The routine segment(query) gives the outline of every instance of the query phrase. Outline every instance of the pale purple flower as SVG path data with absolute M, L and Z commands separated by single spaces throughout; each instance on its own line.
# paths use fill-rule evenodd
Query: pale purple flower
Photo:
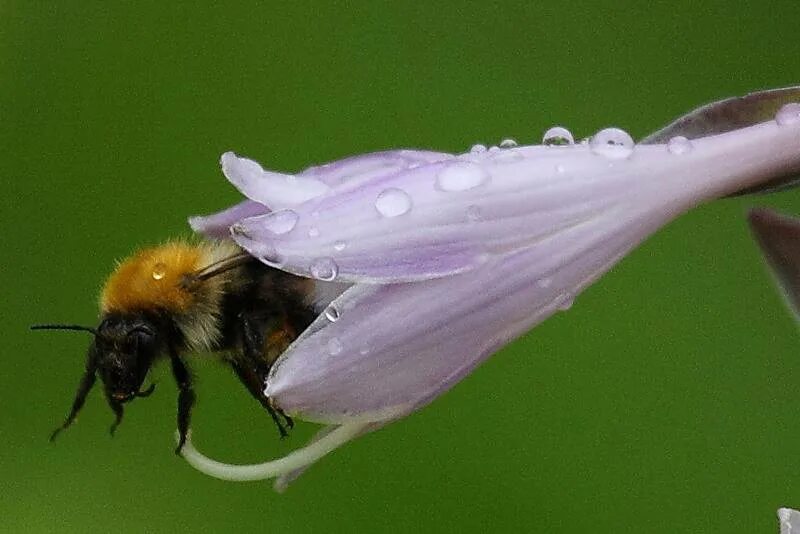
M 575 297 L 648 236 L 674 218 L 701 203 L 727 195 L 783 184 L 800 172 L 800 104 L 800 87 L 760 93 L 703 107 L 637 144 L 624 131 L 612 128 L 599 131 L 589 141 L 575 145 L 566 129 L 550 129 L 543 145 L 517 146 L 512 141 L 487 149 L 479 145 L 464 154 L 395 150 L 351 158 L 288 175 L 264 171 L 257 163 L 228 152 L 221 157 L 224 174 L 249 200 L 213 217 L 192 219 L 192 227 L 212 236 L 230 234 L 242 247 L 269 265 L 319 280 L 320 287 L 334 281 L 341 294 L 275 363 L 264 390 L 286 413 L 328 425 L 310 445 L 274 462 L 253 466 L 230 466 L 204 458 L 188 442 L 184 454 L 191 464 L 212 475 L 233 480 L 277 477 L 281 488 L 312 462 L 347 441 L 415 411 L 454 385 L 493 353 L 557 311 L 568 309 Z

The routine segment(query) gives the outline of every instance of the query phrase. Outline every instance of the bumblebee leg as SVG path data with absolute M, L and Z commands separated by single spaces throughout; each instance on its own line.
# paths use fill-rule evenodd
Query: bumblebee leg
M 172 372 L 177 384 L 179 390 L 178 401 L 177 423 L 179 435 L 179 442 L 174 453 L 179 455 L 185 443 L 190 423 L 191 411 L 195 401 L 195 396 L 191 382 L 191 376 L 188 370 L 176 352 L 174 350 L 170 352 L 170 357 Z
M 95 368 L 92 362 L 86 369 L 79 386 L 69 414 L 65 421 L 51 433 L 50 438 L 51 443 L 55 440 L 59 433 L 68 428 L 75 420 L 78 413 L 84 405 L 86 397 L 93 386 L 96 379 Z
M 114 413 L 115 415 L 115 419 L 111 426 L 109 430 L 111 436 L 113 437 L 118 427 L 122 421 L 124 413 L 123 407 L 122 403 L 116 401 L 112 399 L 109 400 L 109 405 Z
M 263 393 L 264 384 L 259 374 L 251 367 L 235 359 L 230 359 L 230 363 L 239 380 L 243 383 L 250 393 L 268 412 L 278 429 L 281 438 L 285 438 L 288 434 L 286 427 L 292 428 L 293 422 L 281 412 L 280 413 L 286 420 L 286 426 L 279 416 L 279 411 L 274 408 L 271 404 L 268 397 Z

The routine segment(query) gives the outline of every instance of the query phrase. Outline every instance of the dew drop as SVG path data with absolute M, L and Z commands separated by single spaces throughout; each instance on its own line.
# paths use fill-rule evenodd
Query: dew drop
M 552 146 L 562 146 L 574 144 L 574 137 L 568 129 L 560 126 L 556 126 L 549 129 L 544 133 L 542 143 L 543 145 Z
M 273 233 L 278 235 L 287 233 L 294 229 L 298 221 L 299 217 L 297 213 L 292 210 L 286 209 L 271 213 L 269 216 L 262 218 L 262 224 L 265 229 Z
M 499 144 L 499 148 L 504 149 L 513 148 L 518 146 L 518 144 L 516 140 L 509 138 L 505 139 L 503 139 Z
M 558 309 L 562 311 L 566 311 L 570 309 L 574 302 L 574 297 L 573 297 L 567 293 L 563 293 L 559 295 Z
M 365 346 L 359 350 L 359 353 L 362 355 L 367 355 L 369 352 L 369 348 Z
M 330 355 L 335 356 L 341 353 L 343 349 L 343 345 L 339 339 L 334 337 L 329 340 L 327 346 L 328 344 L 328 351 Z
M 470 149 L 471 154 L 472 153 L 482 153 L 487 151 L 487 147 L 485 145 L 481 144 L 474 144 Z
M 523 159 L 523 155 L 519 151 L 510 149 L 504 149 L 493 156 L 493 161 L 500 163 L 512 163 Z
M 478 221 L 482 220 L 483 216 L 482 211 L 480 207 L 475 205 L 471 205 L 466 208 L 466 213 L 468 220 L 473 221 Z
M 375 207 L 380 214 L 385 217 L 394 217 L 402 215 L 410 211 L 412 206 L 412 201 L 408 194 L 403 190 L 395 188 L 388 188 L 379 194 L 375 202 Z
M 151 275 L 154 280 L 159 280 L 163 279 L 166 275 L 167 267 L 164 263 L 158 261 L 153 267 Z
M 544 289 L 550 287 L 552 284 L 552 279 L 547 277 L 543 278 L 542 278 L 537 281 L 537 286 Z
M 486 182 L 489 178 L 489 173 L 478 164 L 463 162 L 459 162 L 447 166 L 439 172 L 436 178 L 436 186 L 438 190 L 451 192 L 456 191 L 464 191 L 472 189 Z
M 326 258 L 320 258 L 313 261 L 310 267 L 310 272 L 313 277 L 325 281 L 332 281 L 338 276 L 338 266 L 332 258 L 324 257 Z
M 326 308 L 324 312 L 324 316 L 331 322 L 335 322 L 339 319 L 340 315 L 338 310 L 335 306 L 331 304 Z
M 499 146 L 493 145 L 488 148 L 488 152 L 492 153 L 501 150 Z
M 315 227 L 311 227 L 308 231 L 308 236 L 314 238 L 314 237 L 318 237 L 320 233 L 318 228 Z
M 782 106 L 775 116 L 775 119 L 778 125 L 790 125 L 800 123 L 800 103 L 789 103 Z
M 337 251 L 341 251 L 345 249 L 346 247 L 346 242 L 342 241 L 336 241 L 334 244 L 334 249 Z
M 668 141 L 667 148 L 671 154 L 680 155 L 690 152 L 693 148 L 692 142 L 684 136 L 675 136 Z
M 589 142 L 592 152 L 610 159 L 623 159 L 627 158 L 632 154 L 634 146 L 633 140 L 629 134 L 623 130 L 616 128 L 607 128 L 600 131 L 593 136 Z
M 555 165 L 555 169 L 558 174 L 562 174 L 565 172 L 565 168 L 564 165 L 560 164 Z

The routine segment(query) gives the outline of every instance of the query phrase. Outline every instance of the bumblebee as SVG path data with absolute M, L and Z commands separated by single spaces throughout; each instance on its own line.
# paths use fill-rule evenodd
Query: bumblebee
M 67 418 L 51 435 L 51 441 L 74 422 L 98 376 L 102 381 L 107 402 L 116 417 L 110 428 L 112 436 L 123 419 L 124 405 L 135 399 L 151 395 L 155 385 L 142 389 L 149 370 L 158 360 L 168 359 L 178 388 L 177 423 L 180 438 L 175 453 L 179 454 L 185 442 L 195 398 L 191 376 L 184 357 L 189 353 L 212 352 L 230 366 L 244 386 L 269 414 L 283 437 L 293 425 L 291 418 L 281 412 L 264 393 L 265 380 L 273 362 L 316 317 L 314 301 L 315 282 L 264 265 L 229 241 L 205 241 L 194 244 L 177 241 L 139 251 L 120 263 L 106 281 L 100 295 L 100 323 L 96 328 L 63 324 L 35 325 L 30 328 L 87 331 L 94 336 L 88 350 L 84 372 Z

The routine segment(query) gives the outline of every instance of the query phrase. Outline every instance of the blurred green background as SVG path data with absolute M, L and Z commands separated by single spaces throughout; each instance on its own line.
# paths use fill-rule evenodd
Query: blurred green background
M 776 507 L 800 505 L 800 418 L 798 333 L 761 263 L 742 216 L 749 205 L 769 205 L 800 215 L 800 191 L 719 202 L 694 210 L 653 237 L 580 298 L 569 313 L 559 314 L 491 359 L 460 385 L 420 413 L 349 445 L 318 463 L 284 495 L 273 494 L 269 483 L 226 483 L 200 475 L 172 454 L 175 394 L 166 365 L 156 371 L 160 386 L 153 398 L 132 404 L 115 440 L 107 435 L 112 416 L 98 391 L 91 395 L 79 423 L 51 446 L 46 436 L 66 415 L 81 371 L 88 337 L 76 333 L 29 333 L 26 325 L 42 321 L 96 322 L 96 291 L 115 261 L 136 247 L 187 233 L 186 216 L 217 210 L 239 199 L 218 170 L 218 156 L 230 148 L 283 172 L 353 154 L 398 146 L 461 152 L 474 142 L 495 143 L 506 136 L 531 144 L 552 124 L 565 124 L 580 138 L 612 124 L 640 137 L 696 106 L 723 97 L 800 82 L 800 2 L 776 1 L 759 8 L 755 2 L 583 3 L 309 3 L 27 2 L 1 0 L 0 7 L 0 220 L 3 355 L 0 369 L 0 531 L 21 532 L 167 532 L 195 530 L 285 532 L 777 532 Z M 212 362 L 196 360 L 199 402 L 193 423 L 203 451 L 228 461 L 253 462 L 288 452 L 313 433 L 313 425 L 303 425 L 283 443 L 267 418 L 228 371 Z

